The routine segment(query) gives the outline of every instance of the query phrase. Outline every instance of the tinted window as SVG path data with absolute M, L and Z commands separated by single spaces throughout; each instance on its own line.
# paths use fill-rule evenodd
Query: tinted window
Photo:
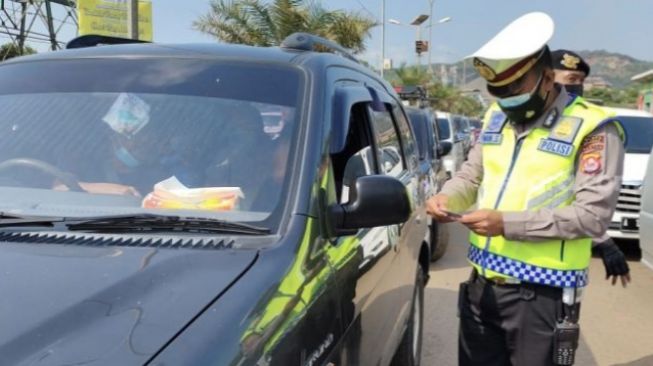
M 474 119 L 475 120 L 470 120 L 471 126 L 477 129 L 481 129 L 482 128 L 482 124 L 480 120 Z
M 0 172 L 0 195 L 4 209 L 17 209 L 29 214 L 66 216 L 147 213 L 207 216 L 250 222 L 264 222 L 264 226 L 273 227 L 280 215 L 272 216 L 279 204 L 290 172 L 287 166 L 297 124 L 296 118 L 301 86 L 301 75 L 291 68 L 245 63 L 226 63 L 184 59 L 96 60 L 34 62 L 0 66 L 0 163 L 8 162 Z M 43 170 L 15 160 L 25 158 L 37 161 L 39 166 L 48 166 L 57 174 L 44 174 Z M 39 197 L 37 202 L 28 199 L 32 194 Z
M 376 140 L 379 151 L 380 163 L 382 171 L 388 175 L 397 176 L 403 170 L 403 166 L 401 156 L 399 138 L 389 111 L 378 112 L 370 109 L 370 113 L 372 117 L 372 122 L 374 127 Z
M 625 130 L 627 138 L 626 145 L 626 152 L 631 153 L 650 153 L 653 143 L 653 117 L 638 117 L 618 116 L 617 118 L 621 123 Z
M 428 139 L 429 131 L 427 125 L 427 120 L 425 115 L 420 111 L 411 109 L 407 111 L 411 124 L 415 133 L 415 137 L 417 141 L 420 159 L 426 159 L 429 146 L 429 137 Z
M 400 133 L 401 139 L 403 145 L 404 155 L 406 159 L 410 162 L 412 168 L 416 168 L 417 164 L 418 157 L 418 153 L 416 144 L 414 136 L 411 128 L 404 114 L 400 108 L 396 106 L 395 112 L 395 116 L 397 119 L 397 126 Z
M 450 138 L 451 136 L 451 132 L 450 127 L 449 120 L 444 118 L 438 118 L 437 121 L 437 125 L 441 141 L 442 140 L 446 140 Z

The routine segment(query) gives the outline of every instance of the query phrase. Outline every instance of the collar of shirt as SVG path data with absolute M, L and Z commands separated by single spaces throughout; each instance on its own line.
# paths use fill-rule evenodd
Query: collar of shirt
M 556 88 L 558 89 L 558 95 L 555 100 L 549 108 L 537 119 L 527 124 L 523 124 L 519 125 L 515 124 L 511 124 L 516 134 L 517 138 L 521 138 L 527 135 L 532 130 L 543 125 L 545 121 L 549 116 L 552 110 L 557 109 L 559 117 L 561 116 L 564 110 L 568 104 L 570 99 L 570 96 L 564 88 L 558 87 L 556 84 Z

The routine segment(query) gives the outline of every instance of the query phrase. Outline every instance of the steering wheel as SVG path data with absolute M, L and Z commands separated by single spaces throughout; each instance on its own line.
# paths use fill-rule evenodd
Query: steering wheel
M 66 173 L 54 166 L 46 162 L 37 159 L 27 158 L 17 158 L 13 159 L 10 159 L 0 163 L 0 172 L 17 167 L 25 167 L 40 171 L 56 178 L 72 191 L 80 192 L 84 192 L 84 190 L 80 185 L 77 179 L 72 174 Z

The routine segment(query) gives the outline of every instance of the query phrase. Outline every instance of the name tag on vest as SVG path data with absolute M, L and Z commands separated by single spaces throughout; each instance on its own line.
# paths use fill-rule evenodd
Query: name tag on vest
M 551 153 L 562 156 L 567 157 L 571 155 L 575 147 L 571 144 L 561 142 L 549 139 L 541 139 L 538 148 L 538 150 Z
M 548 138 L 562 142 L 572 144 L 574 141 L 583 122 L 583 119 L 575 117 L 567 116 L 562 116 L 555 125 Z
M 480 139 L 480 143 L 484 145 L 497 145 L 501 144 L 503 136 L 499 133 L 488 133 L 486 132 L 481 134 Z
M 491 116 L 489 121 L 484 131 L 488 133 L 501 133 L 502 130 L 507 120 L 506 116 L 503 112 L 499 111 L 494 111 Z

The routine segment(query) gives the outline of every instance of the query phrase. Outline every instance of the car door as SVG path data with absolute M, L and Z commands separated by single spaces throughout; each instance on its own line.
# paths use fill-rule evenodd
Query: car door
M 342 339 L 336 346 L 330 360 L 336 365 L 378 365 L 384 356 L 376 349 L 386 343 L 390 337 L 388 324 L 398 315 L 398 309 L 386 294 L 394 287 L 389 269 L 395 260 L 397 253 L 398 228 L 385 226 L 358 230 L 338 236 L 332 240 L 327 250 L 340 290 L 340 310 L 344 332 Z M 380 173 L 381 154 L 373 136 L 370 121 L 370 102 L 357 102 L 349 107 L 349 127 L 346 133 L 346 141 L 342 150 L 330 156 L 329 172 L 326 176 L 332 176 L 332 186 L 328 189 L 338 202 L 348 202 L 350 190 L 358 177 Z M 401 159 L 399 143 L 386 145 L 387 169 L 396 169 L 397 159 Z M 362 85 L 350 86 L 360 92 Z M 392 120 L 388 113 L 387 119 L 392 126 Z

